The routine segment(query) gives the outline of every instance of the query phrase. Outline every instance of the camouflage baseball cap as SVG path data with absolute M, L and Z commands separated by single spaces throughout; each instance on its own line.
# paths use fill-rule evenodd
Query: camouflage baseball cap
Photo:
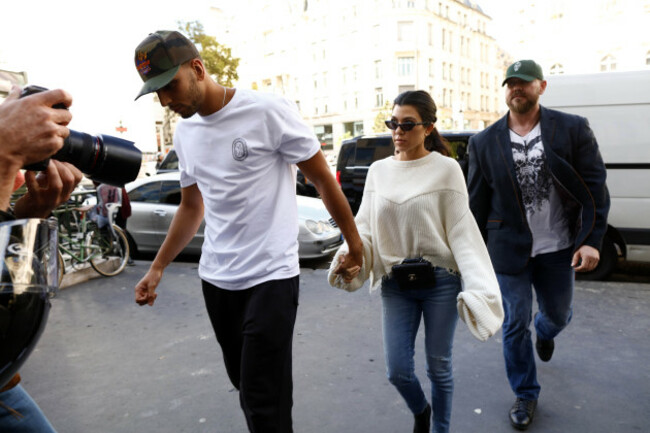
M 508 67 L 505 78 L 502 84 L 503 87 L 510 78 L 518 78 L 527 82 L 530 82 L 536 79 L 544 80 L 543 74 L 541 66 L 532 60 L 521 60 L 514 63 Z
M 138 46 L 135 51 L 135 66 L 144 83 L 143 87 L 135 99 L 137 100 L 140 96 L 156 91 L 167 85 L 174 77 L 183 63 L 189 60 L 199 57 L 198 50 L 190 40 L 177 31 L 158 31 L 148 35 Z

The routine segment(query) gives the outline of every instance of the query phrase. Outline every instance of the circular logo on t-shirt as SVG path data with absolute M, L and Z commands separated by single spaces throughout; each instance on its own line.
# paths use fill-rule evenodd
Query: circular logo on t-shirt
M 247 145 L 245 139 L 241 138 L 238 138 L 233 141 L 232 146 L 232 150 L 233 158 L 237 161 L 242 161 L 246 159 L 248 155 L 248 150 Z

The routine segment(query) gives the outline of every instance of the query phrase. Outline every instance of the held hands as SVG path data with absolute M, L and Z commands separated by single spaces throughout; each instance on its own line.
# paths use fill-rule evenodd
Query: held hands
M 162 272 L 152 268 L 150 268 L 143 278 L 139 281 L 135 287 L 135 302 L 141 306 L 146 305 L 153 306 L 157 295 L 155 291 L 162 277 Z
M 365 267 L 367 265 L 364 261 L 363 255 L 360 254 L 359 262 L 356 261 L 355 256 L 352 252 L 348 252 L 344 250 L 339 250 L 336 254 L 334 259 L 330 265 L 327 279 L 330 286 L 350 292 L 353 292 L 362 287 L 367 277 Z
M 576 251 L 573 257 L 571 265 L 578 272 L 588 272 L 593 270 L 598 265 L 600 258 L 599 251 L 592 247 L 587 245 L 583 245 Z
M 345 283 L 350 283 L 353 279 L 357 277 L 361 269 L 362 259 L 357 261 L 350 253 L 339 255 L 339 262 L 337 267 L 335 268 L 334 273 L 342 276 Z

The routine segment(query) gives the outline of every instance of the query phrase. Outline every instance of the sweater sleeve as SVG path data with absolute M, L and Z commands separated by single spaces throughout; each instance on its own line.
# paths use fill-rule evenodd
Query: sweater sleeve
M 471 212 L 468 207 L 458 221 L 451 229 L 448 234 L 449 245 L 462 277 L 463 285 L 463 290 L 457 297 L 457 308 L 460 318 L 465 322 L 473 336 L 481 341 L 485 341 L 491 336 L 495 334 L 502 325 L 504 314 L 499 286 L 482 235 Z

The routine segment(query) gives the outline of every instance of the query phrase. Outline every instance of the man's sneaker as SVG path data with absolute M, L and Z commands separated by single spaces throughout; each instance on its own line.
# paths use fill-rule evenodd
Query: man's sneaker
M 521 398 L 517 398 L 509 413 L 511 425 L 518 430 L 526 430 L 532 422 L 537 404 L 537 400 L 526 400 Z

